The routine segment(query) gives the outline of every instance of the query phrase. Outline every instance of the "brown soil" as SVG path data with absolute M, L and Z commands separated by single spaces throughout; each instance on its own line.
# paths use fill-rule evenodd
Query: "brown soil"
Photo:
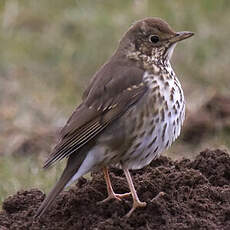
M 230 229 L 230 156 L 226 152 L 219 150 L 205 150 L 198 155 L 193 162 L 187 159 L 177 162 L 165 157 L 161 157 L 144 169 L 132 172 L 133 177 L 139 196 L 142 201 L 147 201 L 147 208 L 137 209 L 129 219 L 123 216 L 130 210 L 132 203 L 131 198 L 125 199 L 121 201 L 111 201 L 101 205 L 96 203 L 106 197 L 106 186 L 101 172 L 97 173 L 93 173 L 93 180 L 89 181 L 83 178 L 78 181 L 77 185 L 59 195 L 53 207 L 39 220 L 33 221 L 33 216 L 45 196 L 41 191 L 34 189 L 27 191 L 22 191 L 13 196 L 8 197 L 3 204 L 3 210 L 0 214 L 0 229 L 96 229 L 100 230 L 104 229 L 115 230 L 124 229 L 128 230 L 135 229 L 223 229 Z M 112 181 L 116 192 L 122 193 L 128 191 L 127 184 L 121 170 L 111 169 Z M 159 192 L 164 192 L 164 195 L 156 197 Z

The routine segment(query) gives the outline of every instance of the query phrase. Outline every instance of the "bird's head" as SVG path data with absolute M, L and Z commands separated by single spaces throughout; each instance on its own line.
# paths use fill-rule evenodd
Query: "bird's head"
M 186 31 L 180 32 L 176 32 L 172 30 L 170 26 L 166 22 L 161 19 L 157 18 L 145 18 L 145 19 L 138 21 L 131 26 L 128 31 L 121 40 L 120 44 L 123 49 L 130 53 L 135 53 L 135 52 L 148 57 L 155 61 L 169 61 L 172 55 L 174 49 L 177 43 L 178 42 L 190 37 L 195 33 Z

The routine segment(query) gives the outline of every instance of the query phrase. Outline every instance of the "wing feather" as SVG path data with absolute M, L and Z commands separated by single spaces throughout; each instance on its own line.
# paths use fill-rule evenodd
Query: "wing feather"
M 147 87 L 142 81 L 143 72 L 138 69 L 130 69 L 133 71 L 125 71 L 124 74 L 116 78 L 112 78 L 101 87 L 97 89 L 92 85 L 92 90 L 88 90 L 88 95 L 79 107 L 75 111 L 67 122 L 66 126 L 62 129 L 60 139 L 47 161 L 45 162 L 44 167 L 48 167 L 57 161 L 69 156 L 74 153 L 100 133 L 103 130 L 116 119 L 120 117 L 128 108 L 136 103 L 143 95 L 147 91 Z M 120 83 L 121 87 L 118 87 Z

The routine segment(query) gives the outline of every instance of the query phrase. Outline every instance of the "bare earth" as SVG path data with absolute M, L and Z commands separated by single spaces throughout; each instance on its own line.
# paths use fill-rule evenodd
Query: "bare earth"
M 124 229 L 128 230 L 135 229 L 213 229 L 230 229 L 230 158 L 229 154 L 221 150 L 205 150 L 198 155 L 194 161 L 186 159 L 177 162 L 165 157 L 161 157 L 144 169 L 132 172 L 136 188 L 141 200 L 147 202 L 146 208 L 136 210 L 129 219 L 124 217 L 131 207 L 132 203 L 131 197 L 120 201 L 111 201 L 100 205 L 96 203 L 106 197 L 106 186 L 101 172 L 97 173 L 93 173 L 93 178 L 90 182 L 83 178 L 78 181 L 77 185 L 69 190 L 64 192 L 59 195 L 53 207 L 39 220 L 33 221 L 33 215 L 45 196 L 41 191 L 34 189 L 27 191 L 21 191 L 14 195 L 7 198 L 3 204 L 3 211 L 0 212 L 0 229 L 96 229 L 100 230 L 104 229 L 115 230 Z M 128 191 L 127 185 L 123 174 L 121 170 L 111 169 L 112 181 L 116 192 L 122 193 Z M 156 197 L 159 192 L 164 192 L 163 195 Z

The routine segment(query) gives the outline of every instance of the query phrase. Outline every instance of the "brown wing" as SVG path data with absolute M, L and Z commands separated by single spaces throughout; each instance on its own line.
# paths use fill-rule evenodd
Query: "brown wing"
M 124 113 L 127 109 L 138 101 L 143 95 L 147 89 L 143 82 L 143 75 L 144 73 L 142 69 L 136 67 L 128 68 L 124 66 L 117 73 L 117 69 L 111 72 L 109 67 L 107 71 L 102 70 L 94 76 L 95 82 L 91 83 L 90 88 L 86 90 L 85 98 L 81 105 L 77 108 L 67 122 L 66 126 L 62 129 L 59 143 L 57 144 L 49 158 L 45 163 L 44 167 L 48 167 L 55 162 L 69 156 L 70 155 L 75 152 L 98 134 L 116 119 Z M 110 74 L 110 78 L 104 79 L 103 74 Z M 98 76 L 99 73 L 102 77 Z M 119 75 L 114 75 L 119 73 Z

